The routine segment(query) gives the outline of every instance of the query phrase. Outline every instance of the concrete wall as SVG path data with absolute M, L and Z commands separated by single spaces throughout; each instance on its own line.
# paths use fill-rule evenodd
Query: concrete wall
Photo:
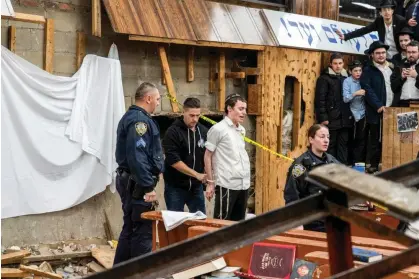
M 18 12 L 42 15 L 55 21 L 55 36 L 54 75 L 71 76 L 76 72 L 76 45 L 77 31 L 84 31 L 87 35 L 86 53 L 106 56 L 112 43 L 117 45 L 121 62 L 123 78 L 123 83 L 126 106 L 131 105 L 135 91 L 139 84 L 144 81 L 154 82 L 159 88 L 162 94 L 166 94 L 166 87 L 161 84 L 161 68 L 159 59 L 157 55 L 157 44 L 134 41 L 129 41 L 128 36 L 114 34 L 105 11 L 102 15 L 102 38 L 91 37 L 91 27 L 90 0 L 62 0 L 58 1 L 46 0 L 12 0 L 13 8 Z M 103 224 L 105 222 L 104 211 L 108 214 L 111 224 L 111 228 L 115 239 L 119 234 L 122 223 L 121 207 L 119 197 L 108 190 L 73 208 L 58 212 L 38 215 L 24 216 L 2 220 L 2 245 L 7 246 L 40 243 L 48 243 L 65 240 L 75 239 L 104 238 L 105 234 Z M 174 81 L 178 98 L 181 103 L 187 96 L 195 96 L 200 98 L 204 108 L 215 111 L 216 98 L 214 94 L 210 95 L 208 91 L 209 62 L 208 53 L 217 49 L 197 47 L 195 51 L 195 80 L 191 83 L 186 82 L 186 57 L 187 47 L 178 45 L 168 45 L 169 64 Z M 12 25 L 16 26 L 16 54 L 42 68 L 44 53 L 44 26 L 40 24 L 26 23 L 7 20 L 2 20 L 1 44 L 7 47 L 8 43 L 8 27 Z M 227 94 L 236 93 L 246 95 L 246 85 L 244 81 L 240 87 L 233 86 L 232 80 L 227 80 Z M 157 113 L 163 115 L 171 112 L 169 99 L 163 98 Z M 248 118 L 245 124 L 249 137 L 255 138 L 255 123 L 254 118 Z M 161 181 L 157 188 L 161 209 L 165 208 L 163 196 L 163 185 Z M 230 69 L 235 50 L 226 50 L 226 67 Z M 256 152 L 253 147 L 247 146 L 252 163 Z M 207 213 L 211 216 L 213 204 L 209 204 Z

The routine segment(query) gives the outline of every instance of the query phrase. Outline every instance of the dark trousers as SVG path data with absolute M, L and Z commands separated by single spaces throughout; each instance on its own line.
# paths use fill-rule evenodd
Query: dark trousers
M 128 260 L 135 257 L 151 252 L 152 244 L 152 220 L 145 220 L 141 218 L 141 214 L 152 210 L 152 203 L 146 203 L 143 201 L 132 200 L 131 193 L 127 190 L 128 176 L 118 175 L 116 178 L 116 188 L 121 198 L 123 214 L 123 226 L 120 235 L 114 259 L 114 265 Z
M 190 212 L 193 213 L 200 211 L 205 214 L 206 213 L 204 193 L 203 190 L 203 185 L 201 184 L 198 186 L 192 186 L 190 190 L 174 186 L 167 182 L 165 182 L 165 190 L 164 194 L 166 205 L 168 210 L 174 211 L 178 211 L 183 212 L 185 204 L 187 205 Z
M 214 219 L 220 219 L 236 221 L 244 220 L 246 215 L 247 204 L 248 196 L 248 190 L 231 190 L 220 186 L 216 186 L 215 191 L 215 196 Z
M 354 163 L 363 162 L 367 161 L 366 160 L 366 144 L 368 136 L 368 129 L 366 123 L 366 117 L 362 118 L 362 119 L 355 123 L 355 132 L 353 144 L 353 155 Z
M 333 156 L 340 162 L 343 164 L 348 164 L 348 149 L 349 129 L 347 128 L 340 128 L 342 129 L 332 130 L 329 131 L 330 135 L 330 140 L 329 147 L 327 152 Z
M 381 157 L 382 143 L 382 142 L 381 119 L 379 124 L 368 124 L 370 133 L 370 137 L 371 145 L 370 143 L 371 149 L 371 154 L 370 163 L 372 168 L 378 168 Z
M 411 101 L 416 102 L 418 102 L 419 100 L 419 99 L 410 99 L 408 100 L 400 100 L 397 106 L 398 107 L 410 107 L 410 105 Z

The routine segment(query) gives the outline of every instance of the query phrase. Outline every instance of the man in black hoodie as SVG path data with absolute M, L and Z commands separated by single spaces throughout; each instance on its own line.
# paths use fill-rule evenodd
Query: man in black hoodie
M 165 170 L 164 174 L 165 186 L 165 201 L 168 210 L 177 211 L 184 211 L 185 203 L 188 207 L 190 212 L 195 212 L 200 211 L 205 213 L 205 204 L 203 184 L 206 182 L 206 175 L 204 172 L 204 163 L 205 145 L 208 129 L 203 125 L 198 122 L 201 112 L 199 99 L 195 98 L 187 98 L 184 102 L 183 106 L 184 110 L 183 117 L 176 120 L 169 128 L 166 133 L 162 142 L 165 155 Z
M 350 108 L 349 103 L 344 103 L 342 91 L 343 80 L 348 76 L 344 66 L 343 56 L 339 53 L 333 53 L 330 58 L 330 65 L 320 76 L 317 81 L 315 95 L 315 111 L 317 123 L 325 125 L 329 128 L 330 136 L 330 142 L 328 152 L 340 162 L 344 164 L 348 164 L 348 144 L 350 131 L 353 126 L 353 117 Z

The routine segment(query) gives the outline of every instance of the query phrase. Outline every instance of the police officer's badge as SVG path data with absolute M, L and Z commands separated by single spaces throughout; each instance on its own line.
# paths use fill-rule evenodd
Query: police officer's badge
M 143 136 L 147 131 L 147 124 L 143 122 L 137 122 L 135 125 L 135 127 L 136 131 L 139 136 Z
M 303 165 L 299 164 L 295 164 L 292 170 L 292 174 L 294 178 L 298 178 L 300 176 L 306 171 L 306 169 Z

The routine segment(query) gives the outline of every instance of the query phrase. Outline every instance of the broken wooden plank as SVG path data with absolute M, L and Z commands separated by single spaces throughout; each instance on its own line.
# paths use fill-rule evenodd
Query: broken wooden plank
M 96 248 L 98 247 L 92 249 L 92 256 L 103 266 L 107 269 L 111 269 L 113 265 L 115 254 L 115 250 L 108 247 Z
M 34 23 L 45 24 L 46 20 L 44 16 L 35 15 L 31 14 L 21 13 L 15 13 L 15 17 L 10 16 L 6 16 L 2 15 L 1 17 L 2 19 L 6 19 L 18 21 L 29 22 Z
M 92 35 L 94 36 L 101 37 L 101 1 L 99 0 L 92 0 Z
M 187 65 L 187 81 L 190 82 L 194 81 L 194 53 L 195 49 L 193 46 L 188 48 Z
M 102 272 L 106 270 L 104 267 L 94 261 L 91 262 L 86 265 L 91 271 L 98 272 Z
M 216 65 L 216 59 L 214 54 L 212 53 L 210 53 L 209 58 L 209 93 L 211 94 L 215 93 L 216 89 L 215 83 Z
M 166 81 L 167 90 L 170 95 L 172 98 L 176 98 L 176 94 L 174 85 L 170 71 L 170 69 L 166 52 L 164 46 L 159 45 L 158 48 L 159 55 L 163 70 L 164 77 Z M 178 104 L 172 100 L 171 101 L 172 111 L 175 112 L 179 112 Z
M 346 166 L 337 164 L 329 164 L 314 169 L 309 173 L 309 178 L 321 183 L 329 187 L 332 187 L 345 192 L 350 195 L 361 197 L 385 206 L 391 211 L 400 215 L 399 217 L 406 221 L 418 219 L 419 215 L 419 193 L 416 189 L 408 188 L 402 184 L 390 181 L 360 172 Z
M 49 278 L 52 279 L 61 279 L 63 278 L 62 275 L 61 275 L 54 273 L 43 271 L 36 268 L 31 267 L 23 265 L 20 265 L 19 269 L 33 274 L 36 275 Z
M 89 251 L 81 251 L 83 252 L 64 253 L 56 255 L 39 255 L 27 257 L 22 260 L 23 263 L 37 262 L 50 261 L 65 259 L 82 258 L 87 257 L 91 257 L 92 253 Z M 12 263 L 17 263 L 21 261 L 15 261 Z
M 9 49 L 11 52 L 15 52 L 16 48 L 16 27 L 14 26 L 10 26 L 9 29 Z
M 245 72 L 227 72 L 229 73 L 225 73 L 225 78 L 238 79 L 244 79 L 246 76 Z M 214 79 L 217 80 L 218 78 L 218 73 L 215 73 L 214 75 Z
M 2 265 L 6 264 L 15 263 L 16 261 L 19 262 L 25 257 L 31 255 L 31 252 L 27 250 L 24 250 L 20 251 L 4 254 L 1 255 L 1 263 Z
M 226 91 L 225 76 L 225 52 L 221 49 L 219 54 L 218 69 L 218 77 L 219 75 L 218 82 L 218 110 L 220 111 L 224 111 L 224 109 L 226 94 L 225 89 Z
M 31 273 L 26 272 L 19 269 L 13 268 L 1 268 L 1 278 L 22 278 L 31 276 Z
M 44 70 L 50 73 L 54 72 L 53 71 L 54 55 L 54 20 L 52 19 L 47 19 L 45 27 L 45 53 Z
M 86 34 L 83 32 L 78 31 L 77 34 L 77 40 L 76 57 L 77 61 L 76 62 L 76 66 L 78 70 L 82 64 L 84 58 L 86 54 Z

